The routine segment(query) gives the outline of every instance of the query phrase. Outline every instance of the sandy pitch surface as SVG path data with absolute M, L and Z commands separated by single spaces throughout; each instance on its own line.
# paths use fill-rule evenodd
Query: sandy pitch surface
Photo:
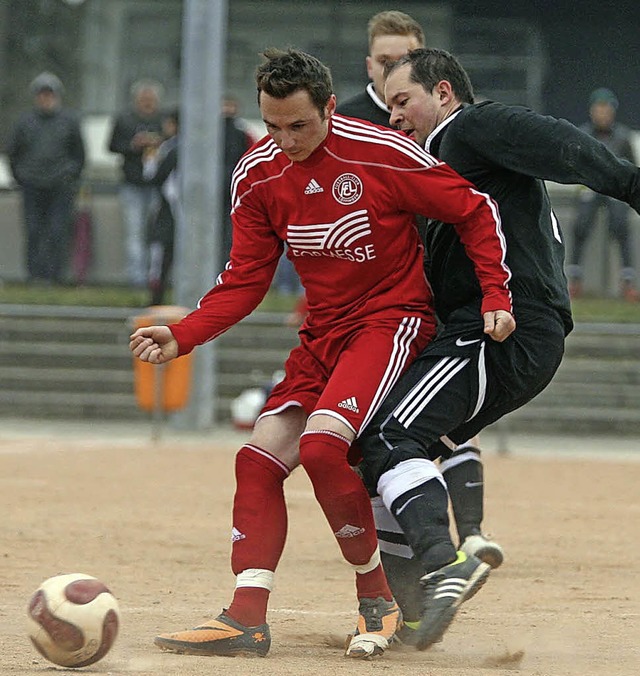
M 302 470 L 295 471 L 286 486 L 290 517 L 288 542 L 272 593 L 269 618 L 274 643 L 266 659 L 179 656 L 160 652 L 151 642 L 156 633 L 191 627 L 216 614 L 229 602 L 233 581 L 229 566 L 234 453 L 244 435 L 221 433 L 204 438 L 172 436 L 153 443 L 148 435 L 118 435 L 90 428 L 73 435 L 6 426 L 0 432 L 0 560 L 0 672 L 1 676 L 74 673 L 51 665 L 32 648 L 25 631 L 26 603 L 43 579 L 60 572 L 82 572 L 98 577 L 110 587 L 121 603 L 121 630 L 113 650 L 100 662 L 80 671 L 87 673 L 190 676 L 198 674 L 254 675 L 400 674 L 410 676 L 488 676 L 515 673 L 539 676 L 633 676 L 640 670 L 640 456 L 606 456 L 619 445 L 613 440 L 603 442 L 604 457 L 534 455 L 536 444 L 530 440 L 511 441 L 515 452 L 507 456 L 486 452 L 486 527 L 506 549 L 506 563 L 491 576 L 481 593 L 462 608 L 442 643 L 423 653 L 400 647 L 373 661 L 360 662 L 342 657 L 342 642 L 354 626 L 356 606 L 352 573 L 344 564 Z

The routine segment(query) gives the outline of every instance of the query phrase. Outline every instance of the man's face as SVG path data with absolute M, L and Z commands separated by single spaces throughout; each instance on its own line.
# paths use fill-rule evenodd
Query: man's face
M 42 89 L 35 95 L 35 104 L 41 111 L 49 112 L 53 111 L 59 107 L 60 100 L 57 94 L 52 89 Z
M 606 102 L 595 102 L 590 108 L 590 115 L 592 122 L 597 129 L 602 130 L 609 130 L 615 120 L 616 112 L 615 108 L 610 104 Z
M 135 105 L 136 109 L 140 114 L 149 116 L 157 112 L 159 103 L 157 95 L 153 88 L 139 90 L 135 100 Z
M 422 146 L 429 135 L 444 118 L 444 110 L 440 103 L 440 97 L 437 93 L 437 87 L 429 93 L 420 85 L 410 80 L 411 65 L 407 64 L 392 71 L 385 83 L 385 98 L 387 105 L 390 109 L 390 123 L 403 131 Z
M 328 132 L 328 120 L 335 110 L 336 100 L 333 94 L 325 108 L 323 117 L 312 101 L 307 90 L 299 90 L 283 99 L 278 99 L 270 96 L 264 92 L 260 92 L 259 106 L 267 131 L 274 141 L 290 160 L 298 162 L 307 159 L 325 138 Z
M 384 35 L 374 38 L 372 43 L 369 55 L 366 60 L 368 77 L 373 83 L 376 92 L 381 99 L 384 99 L 384 79 L 383 75 L 384 69 L 386 63 L 396 61 L 410 51 L 416 49 L 420 46 L 415 36 L 391 35 Z

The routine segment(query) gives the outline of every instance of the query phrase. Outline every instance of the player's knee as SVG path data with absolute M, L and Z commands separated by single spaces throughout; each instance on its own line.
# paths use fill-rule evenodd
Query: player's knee
M 235 462 L 236 483 L 247 482 L 259 482 L 268 476 L 273 478 L 277 481 L 283 481 L 289 475 L 290 471 L 286 464 L 281 461 L 277 457 L 265 450 L 251 445 L 245 445 L 236 453 Z
M 431 480 L 437 480 L 446 490 L 446 486 L 440 472 L 433 462 L 425 458 L 413 458 L 399 463 L 381 475 L 377 485 L 378 492 L 387 508 L 390 509 L 395 500 L 406 492 Z
M 347 459 L 350 444 L 349 440 L 334 432 L 325 430 L 313 430 L 304 433 L 301 438 L 299 448 L 300 461 L 310 477 L 330 475 L 336 471 L 340 471 L 349 467 Z
M 465 443 L 458 445 L 456 449 L 452 453 L 451 457 L 458 457 L 467 454 L 471 457 L 472 455 L 479 459 L 481 456 L 482 451 L 478 446 L 469 442 L 465 442 Z

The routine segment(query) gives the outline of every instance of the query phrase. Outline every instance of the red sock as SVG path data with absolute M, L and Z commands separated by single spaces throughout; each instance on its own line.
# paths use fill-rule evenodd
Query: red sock
M 269 453 L 255 446 L 245 445 L 236 455 L 236 492 L 234 496 L 231 564 L 235 576 L 246 569 L 262 569 L 275 571 L 284 547 L 287 529 L 287 516 L 283 484 L 289 473 L 285 464 Z M 270 590 L 259 587 L 241 587 L 236 590 L 227 614 L 245 626 L 255 626 L 265 622 L 268 599 Z
M 364 566 L 372 561 L 372 557 L 377 556 L 377 536 L 369 496 L 361 480 L 348 464 L 347 459 L 350 443 L 343 437 L 330 431 L 313 431 L 302 434 L 300 445 L 301 462 L 311 479 L 316 497 L 330 525 L 345 559 L 354 566 Z M 382 566 L 378 564 L 372 571 L 356 574 L 356 585 L 359 598 L 381 596 L 390 601 L 392 597 Z

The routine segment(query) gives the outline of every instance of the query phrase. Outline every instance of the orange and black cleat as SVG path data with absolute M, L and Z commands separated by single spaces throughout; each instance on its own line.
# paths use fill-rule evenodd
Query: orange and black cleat
M 361 598 L 359 604 L 359 616 L 357 628 L 346 649 L 345 656 L 360 659 L 366 659 L 383 654 L 394 637 L 396 632 L 402 626 L 402 614 L 395 600 L 387 601 L 381 597 L 376 598 Z
M 222 612 L 218 617 L 192 629 L 174 633 L 158 635 L 154 640 L 155 645 L 163 650 L 181 654 L 231 656 L 266 656 L 270 648 L 271 640 L 269 627 L 267 623 L 252 627 L 243 626 Z

